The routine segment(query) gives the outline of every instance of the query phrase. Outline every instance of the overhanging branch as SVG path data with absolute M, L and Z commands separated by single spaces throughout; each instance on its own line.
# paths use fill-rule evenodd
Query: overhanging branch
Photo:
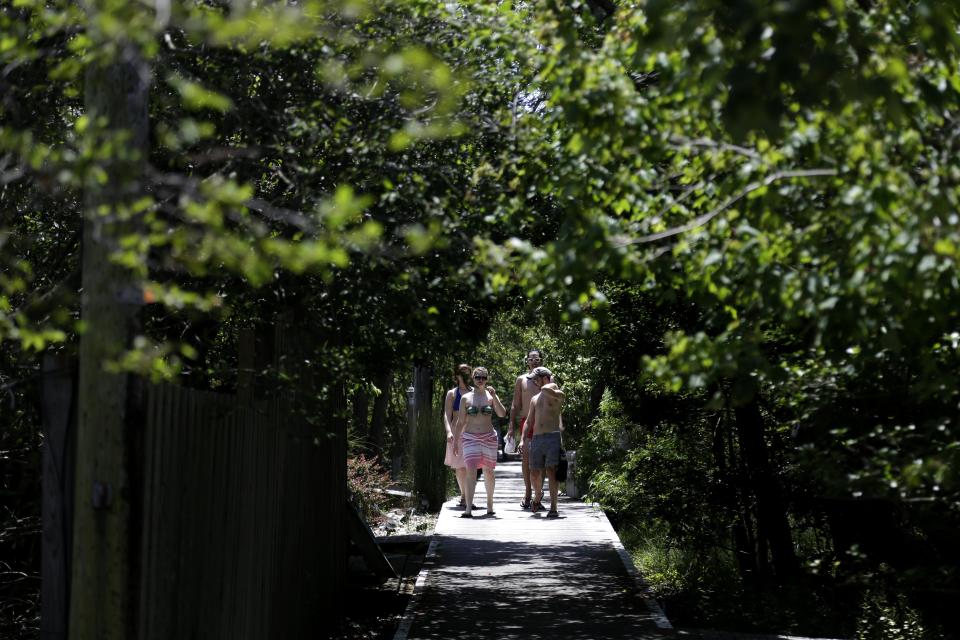
M 752 192 L 781 180 L 788 179 L 831 176 L 837 175 L 837 169 L 813 169 L 776 172 L 759 181 L 751 183 L 741 191 L 727 199 L 715 208 L 687 223 L 664 231 L 618 242 L 613 245 L 619 247 L 637 244 L 650 243 L 672 237 L 702 226 L 706 224 L 718 215 Z

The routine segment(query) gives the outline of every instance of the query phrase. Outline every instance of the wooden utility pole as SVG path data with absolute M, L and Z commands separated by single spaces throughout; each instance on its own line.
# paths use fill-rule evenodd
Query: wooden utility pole
M 131 480 L 131 470 L 140 468 L 134 455 L 136 436 L 129 417 L 132 405 L 130 376 L 105 372 L 104 363 L 120 356 L 136 330 L 139 289 L 129 271 L 110 260 L 118 247 L 118 239 L 137 228 L 126 207 L 142 195 L 142 174 L 147 151 L 149 68 L 133 42 L 110 41 L 117 49 L 111 62 L 90 65 L 85 79 L 86 111 L 90 126 L 101 132 L 102 149 L 109 149 L 109 159 L 101 162 L 102 173 L 90 172 L 86 186 L 82 257 L 82 282 L 81 317 L 85 326 L 79 349 L 78 418 L 69 638 L 73 640 L 135 638 L 137 590 L 134 556 L 140 550 L 136 509 L 140 498 L 139 485 Z M 89 17 L 95 49 L 103 50 L 109 36 L 96 33 L 97 15 Z

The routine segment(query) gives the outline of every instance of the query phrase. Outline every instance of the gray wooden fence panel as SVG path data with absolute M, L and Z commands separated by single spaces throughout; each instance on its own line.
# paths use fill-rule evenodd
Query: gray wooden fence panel
M 335 438 L 324 437 L 275 399 L 253 403 L 228 396 L 157 384 L 148 389 L 146 400 L 146 439 L 140 633 L 141 640 L 201 637 L 261 638 L 274 637 L 302 637 L 320 630 L 319 610 L 340 598 L 345 577 L 345 450 L 344 425 L 331 419 Z

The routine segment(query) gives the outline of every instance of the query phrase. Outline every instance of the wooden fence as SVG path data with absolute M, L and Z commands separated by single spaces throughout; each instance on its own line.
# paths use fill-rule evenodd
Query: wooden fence
M 140 551 L 134 562 L 137 636 L 143 640 L 178 638 L 298 638 L 318 635 L 328 621 L 320 613 L 339 606 L 346 576 L 346 422 L 339 416 L 345 402 L 340 392 L 316 420 L 308 420 L 291 394 L 252 394 L 249 388 L 234 396 L 172 386 L 140 384 L 137 402 L 141 404 L 139 424 L 129 424 L 142 474 L 134 485 L 136 523 L 132 535 Z M 66 585 L 44 584 L 45 593 L 61 593 Z M 277 345 L 291 340 L 278 334 Z
M 346 454 L 341 433 L 326 438 L 313 433 L 302 421 L 284 415 L 277 400 L 246 404 L 233 397 L 168 386 L 150 388 L 147 400 L 145 482 L 142 543 L 141 638 L 231 637 L 238 638 L 299 637 L 323 627 L 318 616 L 322 606 L 342 591 L 346 560 L 344 519 Z

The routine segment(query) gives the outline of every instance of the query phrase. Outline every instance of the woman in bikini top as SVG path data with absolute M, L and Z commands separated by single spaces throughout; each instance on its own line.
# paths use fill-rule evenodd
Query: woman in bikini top
M 494 469 L 496 462 L 497 437 L 491 418 L 494 412 L 501 417 L 506 417 L 506 410 L 493 388 L 486 386 L 488 371 L 482 367 L 477 367 L 473 372 L 474 390 L 462 397 L 454 447 L 454 453 L 462 453 L 467 467 L 464 490 L 465 509 L 461 517 L 471 518 L 477 478 L 474 471 L 482 467 L 487 501 L 487 515 L 494 516 L 493 498 L 495 483 Z
M 480 414 L 487 415 L 491 415 L 495 412 L 493 406 L 488 404 L 480 408 L 476 406 L 468 406 L 466 409 L 466 413 L 471 416 L 474 416 Z
M 487 376 L 486 369 L 478 368 L 475 372 L 474 378 L 475 386 L 471 392 L 464 394 L 461 400 L 459 432 L 473 433 L 477 434 L 490 432 L 494 429 L 490 417 L 495 413 L 502 417 L 506 415 L 506 411 L 494 388 L 486 386 Z

